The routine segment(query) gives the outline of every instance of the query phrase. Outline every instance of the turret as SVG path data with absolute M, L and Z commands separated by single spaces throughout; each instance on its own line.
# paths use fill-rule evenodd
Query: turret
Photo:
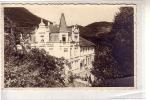
M 36 40 L 34 41 L 39 42 L 49 42 L 49 33 L 48 29 L 44 23 L 42 18 L 41 21 L 37 30 L 35 34 L 36 38 Z
M 46 25 L 44 23 L 42 18 L 41 21 L 39 25 L 39 27 L 44 26 Z
M 60 42 L 64 42 L 62 43 L 66 42 L 69 42 L 68 30 L 67 25 L 65 19 L 64 13 L 61 14 L 61 15 L 59 27 L 59 32 Z
M 59 31 L 60 33 L 64 33 L 68 32 L 66 23 L 64 13 L 61 14 L 60 22 Z
M 79 29 L 77 25 L 74 25 L 72 28 L 72 40 L 76 42 L 79 42 Z

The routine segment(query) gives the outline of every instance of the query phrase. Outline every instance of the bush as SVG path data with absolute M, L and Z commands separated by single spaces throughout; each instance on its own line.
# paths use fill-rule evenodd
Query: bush
M 18 52 L 14 52 L 9 58 L 10 58 L 9 60 L 5 61 L 5 68 L 4 66 L 5 74 L 5 87 L 60 87 L 65 86 L 65 84 L 64 77 L 65 79 L 64 70 L 64 61 L 65 61 L 62 57 L 61 59 L 51 56 L 47 55 L 45 51 L 43 50 L 36 49 L 32 49 L 31 51 L 27 53 L 25 52 L 22 54 Z

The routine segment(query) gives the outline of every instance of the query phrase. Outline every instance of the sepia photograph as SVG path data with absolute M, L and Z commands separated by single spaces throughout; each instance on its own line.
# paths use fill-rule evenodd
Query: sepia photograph
M 136 52 L 135 43 L 135 17 L 135 13 L 136 5 L 105 5 L 75 4 L 77 5 L 70 4 L 56 5 L 52 4 L 50 5 L 31 5 L 13 6 L 3 7 L 4 31 L 4 88 L 49 88 L 84 87 L 135 87 L 136 81 L 135 50 Z

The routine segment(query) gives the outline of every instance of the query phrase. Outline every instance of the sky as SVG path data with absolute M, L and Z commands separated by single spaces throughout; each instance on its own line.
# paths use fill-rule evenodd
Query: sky
M 35 5 L 37 6 L 26 6 L 25 8 L 27 9 L 34 14 L 40 17 L 48 20 L 57 24 L 59 24 L 61 15 L 61 13 L 64 13 L 66 21 L 66 22 L 68 26 L 77 24 L 80 25 L 85 26 L 94 22 L 98 22 L 103 21 L 113 22 L 114 18 L 114 17 L 119 10 L 120 5 L 116 6 L 118 5 L 37 5 L 39 6 Z

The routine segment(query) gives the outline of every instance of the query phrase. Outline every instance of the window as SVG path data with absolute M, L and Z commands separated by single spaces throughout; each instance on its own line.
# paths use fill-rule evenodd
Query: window
M 66 36 L 64 35 L 62 35 L 62 41 L 65 42 L 66 42 Z
M 43 38 L 45 36 L 43 35 L 39 36 Z
M 44 39 L 42 39 L 41 41 L 43 44 L 44 40 Z
M 68 49 L 66 48 L 64 48 L 64 52 L 68 52 Z
M 72 58 L 72 48 L 70 48 L 70 55 Z
M 82 69 L 83 65 L 81 61 L 80 65 L 80 69 Z
M 75 39 L 79 38 L 77 37 L 79 36 L 75 36 Z

